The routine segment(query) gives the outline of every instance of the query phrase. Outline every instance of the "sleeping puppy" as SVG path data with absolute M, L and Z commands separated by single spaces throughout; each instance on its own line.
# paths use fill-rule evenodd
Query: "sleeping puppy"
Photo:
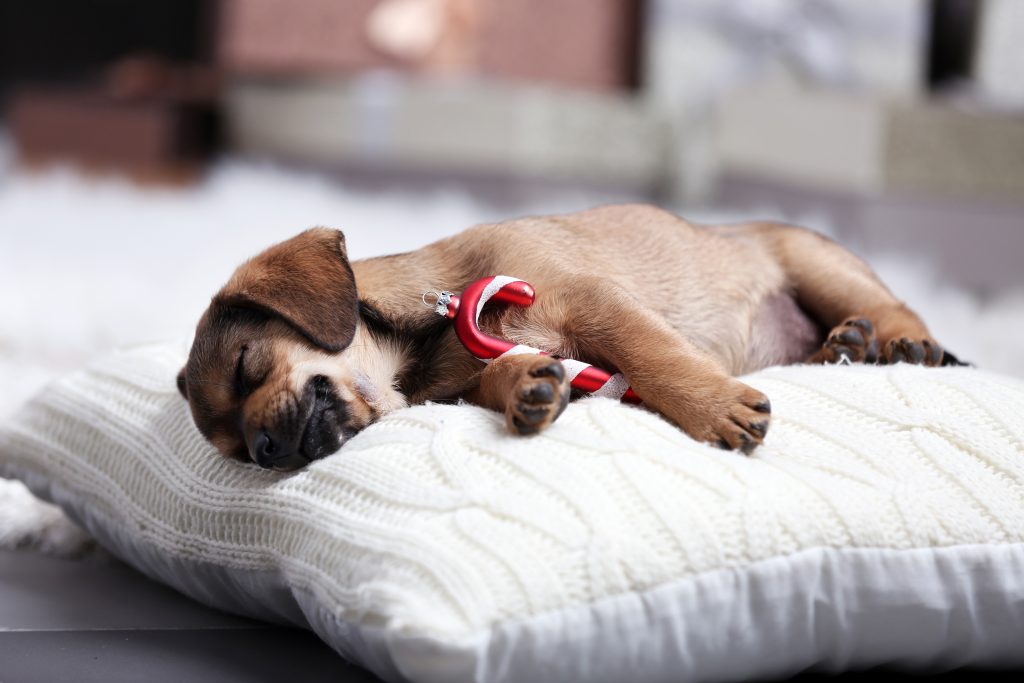
M 764 440 L 770 421 L 770 398 L 733 377 L 776 364 L 852 362 L 942 364 L 945 354 L 918 316 L 890 293 L 863 261 L 824 237 L 797 227 L 766 222 L 713 227 L 695 225 L 654 207 L 619 204 L 562 216 L 536 217 L 477 227 L 409 253 L 349 262 L 342 232 L 318 227 L 274 246 L 239 267 L 202 316 L 178 385 L 201 432 L 225 455 L 281 470 L 297 468 L 336 451 L 348 438 L 389 411 L 429 400 L 461 399 L 502 412 L 511 432 L 529 436 L 549 426 L 567 406 L 571 387 L 558 357 L 572 357 L 624 375 L 643 402 L 698 440 L 748 453 Z M 500 273 L 532 282 L 538 294 L 533 306 L 485 309 L 479 327 L 490 334 L 545 350 L 551 356 L 505 356 L 485 366 L 460 345 L 449 322 L 422 305 L 421 295 L 430 290 L 459 292 L 476 279 Z

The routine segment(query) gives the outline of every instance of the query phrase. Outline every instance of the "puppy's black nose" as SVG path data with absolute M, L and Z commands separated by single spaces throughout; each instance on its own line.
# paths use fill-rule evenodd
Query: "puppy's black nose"
M 259 466 L 266 468 L 272 467 L 279 456 L 278 450 L 275 443 L 265 431 L 256 435 L 252 442 L 251 451 L 253 458 Z
M 290 445 L 288 441 L 271 431 L 262 430 L 253 437 L 250 447 L 251 458 L 260 466 L 267 469 L 288 470 L 298 469 L 309 462 L 301 453 L 297 451 L 295 445 Z

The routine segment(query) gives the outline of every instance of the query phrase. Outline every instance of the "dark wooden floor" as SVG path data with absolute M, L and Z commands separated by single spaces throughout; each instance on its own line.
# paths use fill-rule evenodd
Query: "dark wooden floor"
M 205 607 L 145 577 L 121 563 L 106 556 L 75 560 L 56 559 L 31 552 L 0 551 L 0 683 L 106 683 L 235 682 L 332 681 L 336 683 L 361 683 L 379 680 L 360 668 L 349 665 L 311 632 L 279 627 L 232 616 Z
M 168 683 L 303 682 L 366 683 L 379 680 L 368 672 L 348 664 L 310 632 L 274 626 L 232 616 L 205 607 L 141 575 L 106 555 L 79 560 L 64 560 L 29 552 L 0 551 L 0 683 L 137 683 Z M 808 673 L 790 680 L 799 683 L 816 683 L 836 680 L 842 683 L 882 680 L 913 681 L 920 677 L 884 671 L 870 671 L 833 677 Z M 975 681 L 1024 680 L 1024 672 L 957 671 L 925 678 L 950 683 Z

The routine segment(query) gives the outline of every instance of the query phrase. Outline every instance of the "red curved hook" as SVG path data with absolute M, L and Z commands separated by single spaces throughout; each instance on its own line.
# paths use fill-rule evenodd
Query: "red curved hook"
M 492 300 L 527 308 L 534 302 L 536 294 L 534 288 L 524 281 L 504 278 L 495 282 L 498 278 L 492 276 L 472 282 L 460 296 L 447 292 L 440 293 L 438 301 L 438 311 L 448 318 L 454 320 L 455 332 L 461 343 L 476 357 L 482 359 L 494 359 L 519 346 L 509 341 L 488 335 L 479 329 L 478 322 L 481 298 L 486 303 Z M 591 365 L 570 359 L 561 359 L 570 373 L 572 387 L 588 393 L 595 393 L 612 384 L 623 383 L 621 378 Z M 610 390 L 617 394 L 621 392 L 620 401 L 640 404 L 641 400 L 629 387 L 611 386 Z M 523 352 L 550 355 L 543 351 L 529 347 L 520 347 Z

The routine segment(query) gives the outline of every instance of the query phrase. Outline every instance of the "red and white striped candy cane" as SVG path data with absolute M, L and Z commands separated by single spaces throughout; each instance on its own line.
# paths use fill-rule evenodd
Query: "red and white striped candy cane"
M 476 357 L 486 363 L 501 356 L 524 354 L 549 355 L 543 351 L 529 346 L 516 344 L 483 333 L 478 326 L 481 311 L 488 301 L 493 300 L 522 307 L 529 307 L 535 299 L 535 291 L 530 284 L 517 278 L 499 275 L 483 278 L 470 284 L 460 296 L 448 291 L 424 293 L 424 302 L 434 306 L 436 313 L 454 321 L 456 334 L 462 344 Z M 641 399 L 634 393 L 621 373 L 612 374 L 586 363 L 571 359 L 560 359 L 574 388 L 595 395 L 618 399 L 630 403 L 640 403 Z M 436 302 L 432 304 L 426 301 L 429 294 L 437 297 Z

